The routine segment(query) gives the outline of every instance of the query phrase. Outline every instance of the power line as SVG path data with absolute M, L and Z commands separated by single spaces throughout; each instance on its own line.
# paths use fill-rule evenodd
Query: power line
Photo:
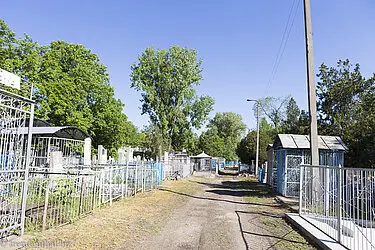
M 276 74 L 281 61 L 283 55 L 285 51 L 287 43 L 289 39 L 291 31 L 293 27 L 296 15 L 297 15 L 297 11 L 300 5 L 300 0 L 294 0 L 294 1 L 289 12 L 288 18 L 283 34 L 281 41 L 276 58 L 274 63 L 268 83 L 265 90 L 266 91 L 271 84 Z

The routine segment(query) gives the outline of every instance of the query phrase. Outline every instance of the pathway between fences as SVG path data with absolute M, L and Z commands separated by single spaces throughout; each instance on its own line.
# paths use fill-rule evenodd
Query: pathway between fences
M 286 208 L 276 202 L 274 194 L 262 184 L 257 183 L 254 179 L 248 179 L 236 177 L 226 178 L 200 178 L 195 177 L 177 181 L 165 181 L 157 190 L 138 194 L 136 198 L 132 197 L 114 202 L 112 206 L 107 205 L 88 216 L 72 224 L 57 228 L 53 228 L 42 233 L 38 233 L 30 242 L 30 248 L 45 246 L 49 249 L 53 247 L 59 249 L 222 249 L 312 249 L 305 239 L 290 227 L 283 218 Z

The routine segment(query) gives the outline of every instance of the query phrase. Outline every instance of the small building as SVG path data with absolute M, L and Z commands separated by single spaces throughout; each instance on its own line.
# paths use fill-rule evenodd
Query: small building
M 311 164 L 311 156 L 309 136 L 305 135 L 283 134 L 276 135 L 273 145 L 273 152 L 268 152 L 271 156 L 273 153 L 273 168 L 277 169 L 268 173 L 276 173 L 277 176 L 269 177 L 270 182 L 276 183 L 276 188 L 277 192 L 284 196 L 288 196 L 295 197 L 299 196 L 300 168 L 300 164 Z M 344 152 L 348 149 L 339 136 L 318 136 L 319 154 L 319 165 L 336 166 L 344 166 Z
M 195 156 L 192 156 L 190 157 L 193 164 L 193 170 L 196 171 L 211 171 L 212 166 L 211 168 L 212 157 L 208 155 L 204 152 L 201 153 Z

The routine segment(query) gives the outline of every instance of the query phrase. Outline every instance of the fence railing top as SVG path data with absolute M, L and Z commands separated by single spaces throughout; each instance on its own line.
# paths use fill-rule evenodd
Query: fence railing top
M 333 169 L 339 169 L 353 171 L 366 171 L 375 172 L 375 169 L 373 168 L 348 168 L 340 166 L 336 166 L 320 165 L 316 165 L 302 164 L 299 166 L 303 167 L 316 168 Z
M 31 104 L 33 104 L 36 102 L 33 100 L 28 98 L 17 94 L 0 88 L 0 94 L 2 94 L 10 96 L 15 97 L 23 101 L 27 102 Z

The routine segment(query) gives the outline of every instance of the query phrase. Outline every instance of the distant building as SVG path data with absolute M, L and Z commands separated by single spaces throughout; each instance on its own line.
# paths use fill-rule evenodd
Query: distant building
M 201 153 L 195 156 L 191 156 L 191 159 L 193 163 L 193 167 L 194 171 L 210 171 L 211 169 L 211 162 L 213 157 L 212 157 L 208 155 L 204 152 Z

